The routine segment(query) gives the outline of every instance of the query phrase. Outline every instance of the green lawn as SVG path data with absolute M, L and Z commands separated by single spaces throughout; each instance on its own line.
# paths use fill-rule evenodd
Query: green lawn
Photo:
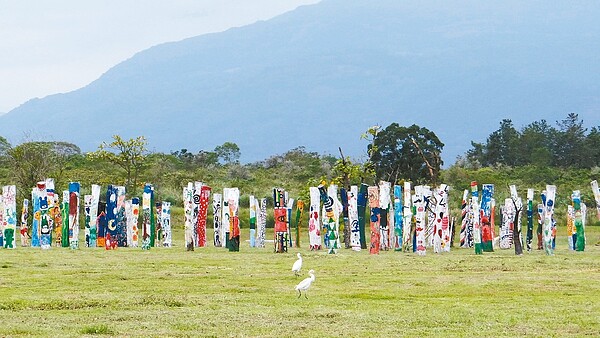
M 182 231 L 175 232 L 173 249 L 153 248 L 147 252 L 137 249 L 123 248 L 113 251 L 83 248 L 75 251 L 59 248 L 44 251 L 32 248 L 0 250 L 0 336 L 161 336 L 270 337 L 461 336 L 596 336 L 600 334 L 600 248 L 592 245 L 600 235 L 600 228 L 588 227 L 588 245 L 584 253 L 569 252 L 564 235 L 565 227 L 560 227 L 556 256 L 548 257 L 540 250 L 517 257 L 512 249 L 476 256 L 473 250 L 461 249 L 438 255 L 429 250 L 424 258 L 410 253 L 383 252 L 377 256 L 342 249 L 338 255 L 307 251 L 308 240 L 304 239 L 302 250 L 293 248 L 287 254 L 274 254 L 271 247 L 252 250 L 245 241 L 239 253 L 230 253 L 221 248 L 202 248 L 192 252 L 184 252 Z M 316 281 L 309 292 L 309 299 L 297 299 L 294 287 L 310 269 L 316 270 Z M 305 258 L 301 277 L 296 278 L 290 270 L 298 250 Z

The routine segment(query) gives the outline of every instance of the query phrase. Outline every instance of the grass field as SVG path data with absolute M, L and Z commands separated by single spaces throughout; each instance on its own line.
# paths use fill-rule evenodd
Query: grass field
M 114 251 L 82 248 L 76 251 L 59 248 L 44 251 L 32 248 L 0 250 L 0 336 L 169 336 L 259 337 L 476 336 L 600 336 L 600 248 L 592 245 L 600 235 L 600 228 L 588 227 L 588 245 L 584 253 L 568 252 L 564 230 L 561 226 L 555 256 L 549 257 L 537 250 L 517 258 L 512 249 L 476 256 L 472 250 L 456 249 L 440 256 L 429 250 L 424 258 L 409 253 L 383 252 L 379 255 L 343 250 L 337 255 L 307 251 L 308 241 L 304 241 L 302 250 L 293 248 L 287 254 L 273 254 L 272 248 L 252 249 L 244 242 L 239 253 L 231 253 L 221 248 L 203 248 L 190 253 L 183 250 L 183 233 L 175 232 L 175 248 L 153 248 L 145 253 L 142 249 L 122 248 Z M 294 287 L 310 269 L 316 270 L 316 280 L 306 299 L 297 297 Z M 302 252 L 304 259 L 302 277 L 295 277 L 291 271 L 296 252 Z

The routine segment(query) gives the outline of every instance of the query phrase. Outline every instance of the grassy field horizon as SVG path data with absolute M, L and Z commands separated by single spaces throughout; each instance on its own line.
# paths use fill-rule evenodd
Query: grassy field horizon
M 223 248 L 206 247 L 186 253 L 183 243 L 183 232 L 178 228 L 174 233 L 174 247 L 144 251 L 139 248 L 121 248 L 112 251 L 96 248 L 64 249 L 17 248 L 13 250 L 0 250 L 0 313 L 4 319 L 0 329 L 0 336 L 48 336 L 215 337 L 453 336 L 597 336 L 600 332 L 600 249 L 593 245 L 600 234 L 600 227 L 588 227 L 586 252 L 568 251 L 564 227 L 559 227 L 556 254 L 550 257 L 537 250 L 515 257 L 513 249 L 475 255 L 472 249 L 453 248 L 449 253 L 435 254 L 429 248 L 424 258 L 411 253 L 383 251 L 378 255 L 343 249 L 336 255 L 328 255 L 325 250 L 309 252 L 307 239 L 302 239 L 302 248 L 291 248 L 285 254 L 274 254 L 271 245 L 261 249 L 251 247 L 243 240 L 240 252 L 229 252 Z M 298 299 L 293 287 L 306 277 L 309 269 L 316 270 L 316 280 L 305 298 Z M 297 252 L 302 253 L 304 260 L 301 277 L 295 277 L 291 270 Z M 243 229 L 242 239 L 248 238 L 247 229 Z

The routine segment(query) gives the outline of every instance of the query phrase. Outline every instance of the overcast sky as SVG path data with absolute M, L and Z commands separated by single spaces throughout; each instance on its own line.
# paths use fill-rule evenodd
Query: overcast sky
M 98 0 L 0 0 L 0 113 L 9 111 L 31 98 L 75 90 L 96 79 L 111 67 L 140 51 L 164 42 L 175 41 L 205 33 L 222 31 L 231 27 L 242 26 L 261 20 L 265 20 L 303 5 L 316 3 L 320 0 Z

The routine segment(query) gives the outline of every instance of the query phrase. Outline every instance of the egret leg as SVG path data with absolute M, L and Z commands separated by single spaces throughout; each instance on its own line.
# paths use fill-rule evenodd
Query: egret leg
M 299 295 L 297 298 L 300 298 L 301 296 L 301 291 L 299 290 L 298 289 Z
M 305 298 L 308 299 L 307 295 L 307 291 L 305 291 Z

